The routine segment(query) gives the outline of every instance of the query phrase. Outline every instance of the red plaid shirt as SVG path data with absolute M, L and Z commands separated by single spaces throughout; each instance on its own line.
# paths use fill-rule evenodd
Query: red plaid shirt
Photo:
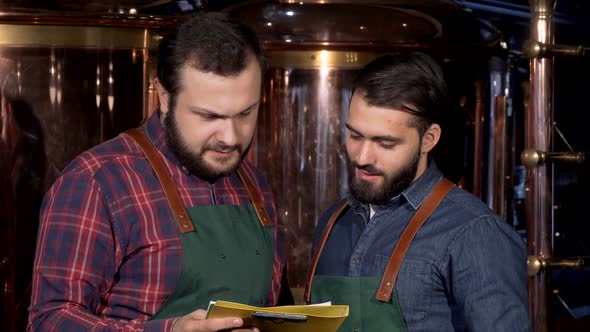
M 174 288 L 181 269 L 181 244 L 180 235 L 161 187 L 142 152 L 128 136 L 121 135 L 79 155 L 64 171 L 45 196 L 41 212 L 40 226 L 33 278 L 32 301 L 30 309 L 28 330 L 51 331 L 171 331 L 174 319 L 148 321 L 158 310 Z M 219 179 L 216 183 L 210 184 L 187 172 L 166 146 L 164 130 L 156 112 L 142 129 L 159 151 L 175 182 L 186 207 L 220 204 L 244 205 L 250 202 L 246 189 L 236 174 Z M 278 240 L 278 227 L 275 227 L 275 255 L 269 305 L 275 305 L 278 299 L 284 262 L 281 244 Z M 251 176 L 262 191 L 269 216 L 276 226 L 276 212 L 270 187 L 259 171 L 245 160 L 241 167 Z

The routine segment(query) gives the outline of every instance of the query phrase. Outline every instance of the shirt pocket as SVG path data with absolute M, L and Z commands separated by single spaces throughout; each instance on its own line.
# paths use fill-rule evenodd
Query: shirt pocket
M 428 262 L 408 259 L 404 259 L 400 270 L 398 274 L 395 286 L 402 313 L 406 323 L 414 323 L 426 320 L 431 313 L 432 297 L 434 286 L 433 277 L 433 269 L 432 264 Z M 389 256 L 377 255 L 375 257 L 374 269 L 375 275 L 382 275 L 389 261 Z

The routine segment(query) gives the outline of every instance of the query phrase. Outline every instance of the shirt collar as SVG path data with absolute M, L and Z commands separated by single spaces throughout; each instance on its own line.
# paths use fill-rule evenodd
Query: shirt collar
M 431 191 L 442 177 L 442 174 L 431 157 L 428 158 L 428 166 L 424 173 L 399 195 L 391 198 L 388 202 L 381 206 L 374 206 L 375 210 L 378 210 L 382 208 L 387 208 L 401 204 L 400 199 L 402 196 L 411 205 L 414 210 L 417 210 L 422 204 Z M 369 205 L 360 202 L 349 193 L 347 199 L 354 211 L 364 210 L 367 214 L 369 210 Z
M 436 165 L 433 159 L 429 157 L 428 162 L 428 166 L 424 173 L 405 190 L 400 194 L 403 195 L 413 208 L 416 210 L 421 206 L 427 197 L 443 175 Z

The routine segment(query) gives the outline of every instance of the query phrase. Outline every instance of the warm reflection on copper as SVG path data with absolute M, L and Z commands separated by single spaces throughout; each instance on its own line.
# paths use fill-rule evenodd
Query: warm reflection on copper
M 10 12 L 12 2 L 3 3 L 0 18 L 0 170 L 0 331 L 24 331 L 30 294 L 28 287 L 31 278 L 40 204 L 43 195 L 68 163 L 81 152 L 132 127 L 136 127 L 152 108 L 148 105 L 149 87 L 155 72 L 155 63 L 148 60 L 158 44 L 164 29 L 175 25 L 176 18 L 135 16 L 101 15 L 95 12 L 113 5 L 98 1 L 65 1 L 42 2 L 43 12 L 37 12 L 27 6 L 35 2 L 21 3 L 20 11 Z M 141 11 L 138 0 L 128 7 L 125 1 L 117 1 L 118 5 Z M 50 9 L 66 9 L 70 10 L 66 16 Z
M 26 292 L 29 284 L 34 253 L 39 211 L 42 196 L 67 164 L 81 152 L 110 138 L 122 131 L 138 125 L 143 118 L 143 61 L 132 63 L 131 50 L 114 50 L 62 48 L 0 47 L 1 57 L 0 64 L 8 63 L 12 66 L 10 71 L 0 70 L 0 80 L 11 85 L 5 85 L 2 91 L 0 158 L 6 172 L 0 175 L 8 179 L 0 179 L 0 184 L 10 184 L 0 186 L 0 197 L 2 201 L 0 210 L 1 244 L 0 261 L 6 260 L 7 270 L 0 271 L 0 281 L 7 286 L 2 288 L 3 303 L 12 303 L 4 308 L 11 308 L 10 325 L 25 321 L 30 294 Z M 123 80 L 125 84 L 114 84 Z M 11 273 L 16 276 L 10 281 Z
M 356 70 L 337 70 L 327 66 L 315 69 L 270 69 L 265 85 L 263 100 L 257 136 L 253 149 L 253 157 L 265 171 L 276 195 L 279 220 L 286 239 L 290 282 L 292 287 L 302 287 L 310 257 L 311 241 L 315 224 L 320 216 L 328 207 L 347 193 L 347 180 L 344 124 L 351 94 L 351 86 Z
M 32 262 L 34 253 L 38 208 L 41 197 L 41 182 L 45 173 L 45 156 L 43 152 L 43 135 L 40 129 L 40 122 L 32 112 L 31 106 L 23 97 L 22 92 L 28 91 L 19 87 L 18 76 L 26 80 L 27 74 L 26 66 L 21 67 L 16 64 L 21 62 L 3 52 L 3 56 L 0 60 L 0 91 L 1 101 L 0 124 L 0 230 L 0 281 L 2 285 L 2 302 L 0 306 L 3 312 L 2 328 L 9 331 L 18 330 L 15 318 L 24 319 L 27 305 L 26 290 L 30 279 Z M 40 91 L 47 92 L 47 87 Z
M 482 172 L 483 162 L 483 146 L 484 108 L 484 89 L 483 81 L 479 80 L 475 82 L 475 100 L 473 124 L 474 130 L 473 174 L 472 179 L 472 192 L 476 197 L 481 197 Z
M 512 188 L 506 188 L 506 182 L 507 168 L 512 167 L 507 165 L 508 157 L 507 125 L 509 121 L 507 112 L 508 104 L 511 101 L 508 89 L 509 83 L 508 67 L 506 61 L 499 57 L 492 57 L 490 60 L 490 88 L 489 92 L 491 97 L 489 111 L 488 138 L 486 139 L 488 147 L 487 172 L 485 200 L 489 207 L 506 220 L 507 213 L 506 208 L 507 204 L 506 200 L 507 192 L 512 190 Z
M 97 66 L 96 73 L 96 107 L 99 108 L 101 103 L 101 91 L 100 87 L 101 82 L 100 79 L 101 75 L 100 66 Z
M 551 258 L 552 254 L 551 246 L 552 210 L 552 183 L 553 169 L 551 165 L 541 165 L 527 171 L 526 194 L 527 240 L 529 255 Z M 552 151 L 551 140 L 553 112 L 552 106 L 553 86 L 553 58 L 530 59 L 530 75 L 531 79 L 529 112 L 526 113 L 525 126 L 525 148 L 534 149 L 542 151 Z M 554 30 L 553 11 L 556 0 L 529 0 L 533 12 L 531 26 L 531 39 L 550 45 L 554 42 L 553 34 Z M 547 308 L 547 276 L 543 273 L 532 277 L 529 282 L 529 299 L 533 330 L 543 332 L 548 331 Z

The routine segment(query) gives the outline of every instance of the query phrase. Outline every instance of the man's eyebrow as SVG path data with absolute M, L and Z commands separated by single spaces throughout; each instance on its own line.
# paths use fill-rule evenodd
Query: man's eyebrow
M 377 136 L 374 136 L 369 138 L 373 141 L 385 142 L 398 143 L 402 141 L 402 139 L 401 138 L 389 135 L 381 135 Z M 346 128 L 355 134 L 363 137 L 366 135 L 364 135 L 359 131 L 355 129 L 347 123 L 348 124 L 345 124 Z
M 190 111 L 198 113 L 206 114 L 211 115 L 220 115 L 215 112 L 204 108 L 191 106 L 190 109 Z
M 230 116 L 220 114 L 214 111 L 199 107 L 195 106 L 190 106 L 190 111 L 204 115 L 221 118 L 227 118 Z M 257 100 L 257 101 L 238 113 L 238 114 L 246 112 L 252 109 L 257 106 L 260 102 L 260 100 Z
M 384 135 L 386 136 L 375 136 L 371 138 L 374 141 L 383 142 L 398 143 L 402 141 L 402 139 L 401 138 L 389 135 Z
M 245 109 L 238 113 L 240 113 L 245 112 L 250 110 L 254 108 L 255 107 L 260 104 L 260 99 L 258 99 L 258 100 L 249 106 Z
M 353 128 L 350 124 L 346 123 L 345 126 L 348 130 L 360 136 L 363 136 L 359 131 Z

